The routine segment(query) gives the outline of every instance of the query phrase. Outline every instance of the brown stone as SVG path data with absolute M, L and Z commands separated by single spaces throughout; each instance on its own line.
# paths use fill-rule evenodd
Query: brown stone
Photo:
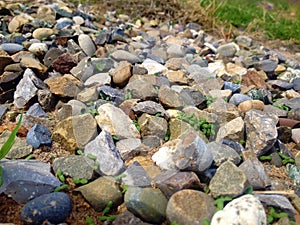
M 48 68 L 37 60 L 33 58 L 27 57 L 23 57 L 20 62 L 22 67 L 30 68 L 36 71 L 40 74 L 43 74 L 47 72 Z
M 258 100 L 248 100 L 246 101 L 245 101 L 239 104 L 238 107 L 239 110 L 244 113 L 252 109 L 255 109 L 263 111 L 264 109 L 264 103 L 262 101 Z
M 67 53 L 66 53 L 57 57 L 57 59 L 53 61 L 51 65 L 56 71 L 62 73 L 60 74 L 65 74 L 70 73 L 70 71 L 73 67 L 77 65 L 75 60 L 74 59 L 71 54 Z
M 267 87 L 266 83 L 256 71 L 252 70 L 248 70 L 246 74 L 243 76 L 242 81 L 242 85 L 243 85 L 247 86 L 254 85 L 258 88 L 265 88 Z
M 185 72 L 181 70 L 177 70 L 179 71 L 167 71 L 165 74 L 165 75 L 171 83 L 172 82 L 183 84 L 188 84 L 188 79 Z
M 131 73 L 131 64 L 129 62 L 125 61 L 121 61 L 117 67 L 112 73 L 113 82 L 118 86 L 125 86 L 127 83 L 132 74 Z

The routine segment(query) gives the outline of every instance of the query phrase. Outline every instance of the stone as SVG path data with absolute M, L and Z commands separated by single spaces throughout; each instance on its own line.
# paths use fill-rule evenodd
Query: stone
M 91 58 L 87 57 L 86 57 L 81 60 L 80 61 L 77 65 L 70 70 L 70 73 L 75 77 L 81 81 L 84 82 L 90 77 L 94 74 L 94 70 L 95 70 L 94 66 L 91 61 Z
M 51 192 L 57 187 L 61 185 L 61 182 L 55 177 L 54 177 L 50 171 L 50 164 L 38 161 L 39 160 L 1 160 L 0 164 L 2 167 L 2 171 L 4 182 L 0 189 L 0 193 L 4 192 L 6 194 L 11 196 L 14 200 L 20 204 L 26 203 L 28 201 L 44 194 L 47 194 Z
M 94 73 L 104 73 L 108 72 L 113 68 L 114 68 L 115 61 L 110 58 L 92 58 L 92 64 L 94 67 Z
M 153 75 L 161 73 L 167 70 L 167 68 L 161 64 L 151 59 L 147 58 L 146 61 L 145 59 L 141 65 L 148 71 L 148 74 L 153 74 Z
M 181 69 L 182 65 L 184 67 L 188 67 L 189 65 L 188 61 L 187 61 L 183 58 L 170 58 L 165 64 L 165 68 L 166 66 L 169 70 L 173 70 L 175 71 Z
M 167 49 L 168 58 L 175 58 L 184 57 L 185 53 L 183 47 L 179 45 L 175 44 L 170 44 L 168 48 Z
M 22 45 L 14 43 L 4 43 L 0 45 L 0 49 L 6 52 L 11 55 L 21 51 L 25 48 Z
M 133 162 L 133 163 L 128 166 L 128 167 L 121 176 L 122 176 L 121 180 L 122 184 L 124 184 L 128 186 L 145 187 L 150 187 L 151 185 L 151 179 L 147 173 L 147 172 L 143 167 L 141 164 L 136 161 Z
M 171 89 L 171 88 L 166 85 L 164 85 L 159 89 L 158 96 L 161 103 L 164 107 L 169 108 L 182 108 L 184 103 L 183 100 L 176 91 Z
M 22 15 L 18 15 L 12 18 L 13 19 L 9 22 L 8 26 L 8 30 L 10 33 L 14 33 L 20 31 L 20 30 L 22 26 L 30 21 L 30 17 L 29 17 L 24 14 Z
M 258 110 L 264 111 L 262 110 L 264 110 L 264 106 L 265 106 L 263 102 L 259 100 L 249 100 L 241 102 L 238 106 L 238 108 L 241 112 L 245 113 L 253 109 Z
M 37 93 L 38 101 L 42 108 L 47 111 L 51 111 L 54 107 L 56 102 L 55 96 L 49 91 L 51 90 L 45 89 L 43 90 L 38 90 Z
M 26 141 L 25 141 L 19 137 L 16 136 L 15 139 L 14 143 L 10 150 L 5 156 L 5 158 L 13 159 L 17 159 L 25 157 L 32 153 L 32 146 L 26 143 Z M 0 135 L 0 146 L 2 147 L 3 145 L 9 137 L 12 131 L 6 130 Z
M 248 100 L 252 100 L 251 97 L 247 96 L 249 95 L 239 94 L 233 94 L 231 98 L 229 99 L 229 103 L 231 103 L 237 106 L 241 103 Z
M 96 50 L 96 47 L 89 35 L 85 34 L 80 34 L 78 37 L 79 46 L 81 47 L 83 51 L 86 55 L 91 57 L 92 56 L 93 56 Z
M 171 82 L 182 84 L 188 84 L 188 79 L 185 72 L 183 70 L 180 70 L 176 71 L 168 71 L 164 73 L 166 74 L 164 74 L 168 79 Z
M 215 142 L 211 142 L 207 144 L 208 149 L 212 152 L 214 165 L 219 166 L 223 163 L 227 161 L 233 162 L 236 166 L 237 165 L 240 163 L 241 159 L 240 155 L 232 148 L 226 145 Z
M 168 202 L 167 198 L 163 195 L 161 191 L 157 189 L 148 188 L 133 187 L 129 186 L 125 194 L 124 200 L 127 210 L 139 217 L 144 221 L 151 223 L 155 223 L 159 224 L 165 221 L 167 204 Z
M 287 164 L 286 168 L 288 175 L 292 180 L 294 185 L 297 186 L 300 184 L 300 168 L 299 168 L 296 166 L 292 164 Z
M 116 148 L 114 143 L 112 137 L 107 131 L 103 130 L 96 138 L 91 141 L 85 146 L 84 151 L 85 155 L 91 155 L 95 157 L 95 166 L 98 168 L 94 170 L 102 175 L 116 176 L 123 172 L 124 168 L 124 163 L 120 155 L 120 154 Z
M 38 74 L 45 74 L 47 71 L 49 69 L 38 60 L 34 58 L 28 57 L 23 57 L 20 62 L 21 67 L 29 68 L 35 71 L 37 71 Z
M 148 151 L 150 151 L 150 147 L 149 149 L 144 143 L 142 143 L 141 139 L 137 138 L 129 138 L 120 140 L 116 143 L 116 147 L 118 150 L 123 160 L 126 161 L 129 159 L 134 157 L 135 156 L 140 155 L 147 154 Z
M 111 101 L 114 104 L 119 105 L 125 100 L 125 96 L 123 92 L 121 90 L 108 86 L 104 85 L 102 86 L 97 88 L 98 93 L 99 91 L 100 99 L 105 101 L 107 102 Z
M 46 54 L 44 59 L 45 63 L 49 64 L 49 66 L 51 65 L 56 71 L 64 75 L 70 73 L 71 69 L 77 65 L 77 64 L 74 58 L 71 54 L 67 53 L 63 53 L 59 51 L 60 50 L 54 52 L 54 50 L 50 49 L 48 53 Z M 52 54 L 50 53 L 53 52 Z
M 271 114 L 275 115 L 279 117 L 286 117 L 288 116 L 288 112 L 285 110 L 284 110 L 272 105 L 265 105 L 263 111 L 267 114 Z
M 274 60 L 270 59 L 266 59 L 261 61 L 255 65 L 259 70 L 262 70 L 267 73 L 270 72 L 274 72 L 278 65 Z
M 244 135 L 245 127 L 243 119 L 240 117 L 238 117 L 232 120 L 220 127 L 217 133 L 216 140 L 216 142 L 219 142 L 223 140 L 223 139 L 227 139 L 238 142 L 241 140 L 244 140 Z
M 124 50 L 117 50 L 112 53 L 111 54 L 111 58 L 117 61 L 118 62 L 123 61 L 127 61 L 132 64 L 139 63 L 141 63 L 141 59 L 135 55 L 131 53 Z
M 115 69 L 115 70 L 111 72 L 113 82 L 118 86 L 120 86 L 122 87 L 126 85 L 128 81 L 131 76 L 131 65 L 129 62 L 125 61 L 121 61 Z
M 240 86 L 239 84 L 235 84 L 231 82 L 224 82 L 224 84 L 223 89 L 226 90 L 228 89 L 232 91 L 232 93 L 236 93 L 240 92 Z
M 95 74 L 90 77 L 84 82 L 84 86 L 88 87 L 92 86 L 96 86 L 99 87 L 105 85 L 110 85 L 111 81 L 111 75 L 110 77 L 109 73 L 98 73 L 96 74 Z
M 295 157 L 295 164 L 299 169 L 300 167 L 300 152 L 297 152 L 297 153 Z
M 260 88 L 266 88 L 266 83 L 262 77 L 254 70 L 248 70 L 246 74 L 242 76 L 242 85 L 247 86 L 255 85 L 255 87 Z
M 0 120 L 2 120 L 3 119 L 5 115 L 8 110 L 8 109 L 7 105 L 0 105 Z
M 185 105 L 191 106 L 195 106 L 199 108 L 203 108 L 207 100 L 197 89 L 184 87 L 184 88 L 180 89 L 182 88 L 179 86 L 179 90 L 177 91 L 181 91 L 179 93 L 180 98 L 183 100 Z M 176 89 L 176 86 L 174 85 L 170 88 Z
M 169 117 L 169 116 L 161 104 L 157 103 L 153 101 L 149 101 L 145 100 L 147 101 L 139 102 L 131 108 L 137 115 L 142 115 L 140 114 L 146 113 L 151 115 L 155 115 L 159 114 L 165 118 L 166 119 L 170 118 Z
M 50 28 L 38 28 L 34 30 L 32 34 L 33 38 L 41 40 L 46 39 L 47 39 L 52 35 L 54 34 L 54 30 Z
M 116 219 L 112 222 L 112 225 L 138 225 L 136 224 L 143 225 L 151 225 L 148 223 L 144 222 L 137 217 L 133 214 L 128 211 L 125 211 L 125 212 L 118 215 Z
M 246 149 L 253 151 L 258 156 L 264 155 L 269 149 L 271 149 L 275 142 L 277 138 L 277 130 L 276 128 L 277 120 L 269 116 L 265 115 L 259 111 L 253 110 L 251 110 L 246 113 L 244 121 L 245 122 L 246 130 Z
M 172 195 L 168 203 L 166 211 L 167 219 L 170 221 L 175 221 L 179 224 L 192 225 L 202 225 L 204 220 L 208 220 L 210 221 L 213 216 L 215 209 L 214 203 L 212 198 L 208 195 L 202 192 L 194 190 L 181 190 Z
M 44 56 L 48 50 L 48 48 L 47 44 L 43 43 L 32 43 L 28 49 L 30 52 L 38 56 Z
M 1 75 L 4 71 L 4 70 L 6 67 L 7 66 L 13 63 L 13 61 L 11 57 L 9 55 L 3 54 L 4 55 L 0 55 L 0 69 Z
M 238 45 L 232 42 L 232 43 L 225 44 L 218 47 L 217 49 L 217 53 L 221 55 L 221 56 L 228 57 L 233 57 L 239 50 L 239 49 Z
M 140 130 L 141 134 L 142 137 L 147 136 L 155 135 L 162 139 L 164 138 L 167 132 L 168 128 L 168 124 L 166 120 L 164 118 L 156 116 L 152 116 L 148 114 L 144 113 L 138 119 L 138 123 L 140 127 L 141 131 Z
M 32 115 L 32 116 L 44 118 L 48 118 L 48 116 L 42 108 L 40 104 L 39 103 L 35 103 L 27 110 L 26 114 Z
M 63 223 L 70 214 L 72 210 L 72 203 L 70 197 L 66 193 L 60 192 L 52 192 L 54 193 L 45 194 L 41 196 L 36 198 L 25 205 L 24 206 L 21 211 L 20 216 L 21 221 L 25 224 L 32 225 L 37 225 L 45 223 L 49 223 L 56 224 Z
M 26 142 L 31 145 L 35 149 L 39 148 L 42 145 L 46 145 L 51 146 L 52 142 L 51 137 L 51 132 L 44 126 L 39 124 L 35 124 L 28 132 L 26 138 Z
M 34 83 L 32 79 L 33 77 L 34 79 L 35 75 L 31 69 L 26 69 L 23 75 L 23 77 L 17 86 L 14 95 L 14 104 L 16 108 L 23 108 L 36 94 L 38 89 L 37 88 Z
M 236 37 L 237 44 L 242 47 L 247 48 L 251 47 L 252 43 L 252 39 L 250 37 L 242 35 L 240 35 Z
M 99 93 L 96 87 L 94 85 L 93 87 L 89 87 L 85 88 L 80 92 L 77 95 L 77 100 L 85 103 L 89 102 L 93 102 L 97 100 L 98 100 L 99 96 Z
M 129 82 L 124 89 L 125 93 L 125 95 L 128 93 L 130 93 L 133 99 L 134 98 L 145 100 L 150 100 L 156 98 L 158 95 L 157 91 L 153 85 L 144 78 L 140 79 L 135 79 Z
M 175 170 L 168 170 L 164 172 L 155 177 L 153 182 L 154 186 L 159 188 L 164 194 L 168 199 L 175 193 L 184 189 L 198 189 L 202 187 L 202 186 L 199 179 L 195 173 L 193 172 L 183 172 Z
M 52 93 L 58 96 L 63 97 L 69 97 L 73 98 L 77 96 L 77 95 L 83 87 L 83 83 L 71 75 L 70 74 L 66 74 L 66 75 L 59 77 L 55 77 L 47 79 L 45 82 L 48 85 L 51 92 Z
M 261 190 L 270 187 L 271 183 L 271 181 L 268 175 L 265 170 L 263 165 L 260 161 L 255 158 L 251 158 L 244 161 L 239 167 L 245 174 L 247 178 L 249 183 L 253 188 L 255 190 Z
M 98 109 L 98 113 L 100 114 L 95 117 L 95 118 L 100 128 L 108 132 L 112 135 L 117 136 L 119 140 L 126 138 L 140 138 L 140 134 L 133 122 L 121 109 L 115 106 L 110 103 L 108 103 L 101 105 Z
M 218 168 L 215 174 L 211 180 L 209 184 L 209 188 L 213 197 L 216 198 L 220 196 L 229 196 L 234 197 L 239 195 L 243 193 L 247 187 L 248 186 L 246 174 L 245 176 L 244 172 L 231 162 L 227 161 L 222 164 Z
M 108 203 L 110 201 L 114 202 L 113 203 L 112 207 L 116 207 L 120 205 L 122 202 L 122 194 L 118 186 L 115 181 L 112 177 L 108 177 L 105 176 L 98 178 L 92 182 L 80 187 L 75 189 L 77 191 L 81 192 L 84 197 L 91 205 L 96 211 L 102 211 Z
M 233 200 L 226 205 L 223 210 L 219 211 L 215 213 L 211 221 L 211 225 L 232 225 L 236 224 L 251 225 L 267 225 L 267 217 L 263 206 L 259 200 L 255 196 L 247 194 Z
M 97 136 L 97 124 L 95 120 L 91 114 L 87 113 L 82 115 L 74 116 L 69 117 L 59 122 L 55 127 L 52 133 L 52 139 L 57 142 L 61 144 L 66 150 L 72 153 L 76 152 L 75 150 L 84 148 L 87 144 Z

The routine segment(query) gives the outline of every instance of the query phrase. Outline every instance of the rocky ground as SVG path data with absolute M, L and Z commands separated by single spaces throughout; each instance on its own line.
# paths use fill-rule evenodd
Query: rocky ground
M 2 167 L 4 182 L 0 189 L 0 222 L 16 224 L 178 224 L 220 224 L 300 224 L 300 155 L 299 151 L 300 133 L 300 56 L 296 51 L 292 52 L 282 47 L 270 48 L 246 35 L 240 35 L 231 40 L 220 39 L 206 33 L 198 23 L 170 24 L 153 19 L 130 17 L 126 15 L 108 11 L 100 15 L 97 7 L 87 8 L 57 1 L 50 3 L 17 3 L 1 1 L 0 73 L 0 145 L 4 143 L 19 120 L 21 125 L 12 149 L 0 163 Z

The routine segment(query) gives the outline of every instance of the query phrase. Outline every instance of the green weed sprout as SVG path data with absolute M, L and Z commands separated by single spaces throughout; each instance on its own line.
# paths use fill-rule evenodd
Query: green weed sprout
M 95 224 L 92 218 L 88 217 L 86 219 L 86 223 L 89 225 L 95 225 Z
M 0 150 L 0 160 L 3 159 L 10 150 L 12 147 L 14 143 L 15 139 L 16 136 L 22 121 L 23 113 L 21 113 L 19 120 L 16 126 L 13 130 L 10 135 L 6 141 L 2 146 Z M 2 168 L 0 165 L 0 188 L 3 185 L 4 181 L 2 173 Z
M 106 214 L 110 211 L 113 204 L 113 202 L 111 201 L 109 201 L 103 211 L 103 216 L 100 216 L 100 220 L 103 221 L 112 221 L 116 219 L 116 216 L 112 215 L 106 216 Z
M 231 201 L 232 199 L 231 197 L 227 196 L 221 196 L 214 201 L 214 205 L 217 207 L 216 211 L 222 210 L 224 207 L 224 203 L 227 201 Z
M 272 223 L 275 219 L 279 219 L 283 217 L 287 217 L 288 215 L 287 213 L 283 212 L 280 213 L 276 212 L 274 208 L 272 206 L 269 211 L 268 218 L 267 217 L 268 223 Z

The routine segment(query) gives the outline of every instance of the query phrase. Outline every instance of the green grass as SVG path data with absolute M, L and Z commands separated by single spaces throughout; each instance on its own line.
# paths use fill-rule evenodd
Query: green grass
M 299 43 L 300 37 L 300 5 L 293 5 L 283 0 L 274 0 L 264 1 L 254 0 L 250 1 L 238 0 L 200 0 L 200 5 L 205 8 L 209 15 L 213 17 L 214 24 L 222 25 L 228 28 L 232 26 L 244 30 L 252 32 L 264 32 L 269 39 L 292 40 Z

